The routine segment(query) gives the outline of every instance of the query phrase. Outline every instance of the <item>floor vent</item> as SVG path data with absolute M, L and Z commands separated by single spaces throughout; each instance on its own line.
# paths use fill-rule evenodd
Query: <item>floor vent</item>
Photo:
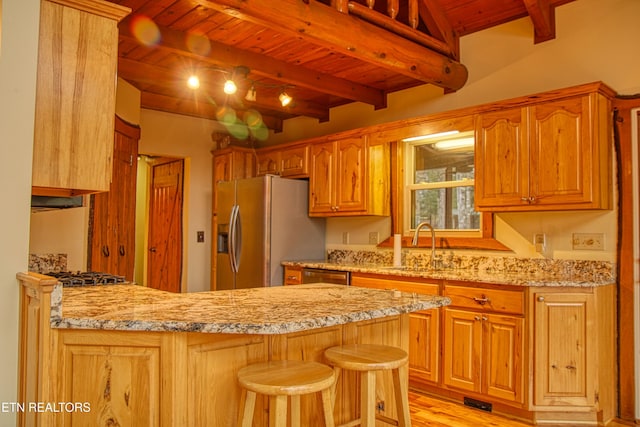
M 464 399 L 464 405 L 467 406 L 479 409 L 484 411 L 491 412 L 492 410 L 492 404 L 478 400 L 466 397 Z

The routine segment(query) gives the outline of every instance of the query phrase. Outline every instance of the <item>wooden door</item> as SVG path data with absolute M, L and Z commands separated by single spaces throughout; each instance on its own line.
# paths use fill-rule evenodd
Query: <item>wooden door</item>
M 558 204 L 587 203 L 593 201 L 592 181 L 594 170 L 594 161 L 599 161 L 593 158 L 595 139 L 590 129 L 591 123 L 589 96 L 583 96 L 533 106 L 529 107 L 531 128 L 531 196 L 535 198 L 534 204 Z
M 182 159 L 168 159 L 152 165 L 152 175 L 149 216 L 148 265 L 147 286 L 158 289 L 175 292 L 181 292 L 181 286 L 183 255 L 182 243 L 183 175 L 184 168 Z
M 443 385 L 473 392 L 480 392 L 481 388 L 482 328 L 481 314 L 469 311 L 444 308 L 444 337 L 443 360 L 444 365 L 443 378 Z
M 90 215 L 88 270 L 120 275 L 131 281 L 133 281 L 135 256 L 135 218 L 138 142 L 140 135 L 140 127 L 128 124 L 116 116 L 116 122 L 114 144 L 112 181 L 109 192 L 99 193 L 92 196 Z
M 478 116 L 476 124 L 475 162 L 475 200 L 476 208 L 480 210 L 485 207 L 527 205 L 529 194 L 529 155 L 526 110 L 518 108 L 507 110 L 482 114 Z
M 483 343 L 484 352 L 483 357 L 484 364 L 483 373 L 483 392 L 490 396 L 519 403 L 523 403 L 524 347 L 524 319 L 519 317 L 490 314 L 483 316 L 483 326 L 484 330 Z
M 534 340 L 533 344 L 534 354 L 534 392 L 533 401 L 534 405 L 565 406 L 592 406 L 595 400 L 596 388 L 594 367 L 596 362 L 595 335 L 593 331 L 595 314 L 594 295 L 587 293 L 534 293 Z
M 337 172 L 335 195 L 335 201 L 338 212 L 347 212 L 366 211 L 367 194 L 368 170 L 366 151 L 366 137 L 361 137 L 336 141 L 336 174 Z
M 315 144 L 311 146 L 309 193 L 309 214 L 330 213 L 335 211 L 335 199 L 334 195 L 336 186 L 335 181 L 336 172 L 334 142 L 326 142 L 328 143 Z

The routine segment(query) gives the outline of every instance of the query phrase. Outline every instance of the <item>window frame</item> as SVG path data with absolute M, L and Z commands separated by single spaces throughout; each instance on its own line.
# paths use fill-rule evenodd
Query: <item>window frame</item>
M 402 247 L 411 247 L 412 234 L 404 226 L 404 216 L 405 180 L 404 176 L 405 164 L 405 152 L 403 138 L 424 134 L 430 134 L 452 129 L 465 130 L 475 130 L 475 118 L 474 114 L 453 116 L 445 114 L 434 115 L 432 119 L 408 122 L 402 127 L 378 133 L 375 137 L 379 139 L 390 141 L 391 157 L 391 236 L 378 246 L 390 248 L 393 244 L 393 234 L 402 234 Z M 475 236 L 445 236 L 441 233 L 436 233 L 436 247 L 451 249 L 471 249 L 505 251 L 511 250 L 494 238 L 494 214 L 490 212 L 483 212 L 479 234 Z M 418 246 L 424 247 L 430 246 L 430 237 L 425 235 L 419 237 Z

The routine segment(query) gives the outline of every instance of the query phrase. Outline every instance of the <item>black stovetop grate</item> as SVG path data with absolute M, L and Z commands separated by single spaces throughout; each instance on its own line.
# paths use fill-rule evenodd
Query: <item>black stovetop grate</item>
M 98 285 L 122 283 L 125 283 L 125 277 L 101 272 L 75 272 L 65 271 L 63 272 L 53 272 L 47 273 L 47 275 L 56 278 L 65 286 L 79 286 Z

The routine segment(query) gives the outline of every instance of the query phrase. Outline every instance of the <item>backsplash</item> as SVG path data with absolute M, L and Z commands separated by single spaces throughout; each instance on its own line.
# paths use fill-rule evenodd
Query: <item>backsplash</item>
M 436 254 L 436 264 L 439 269 L 473 270 L 478 272 L 503 274 L 516 273 L 524 273 L 557 277 L 572 277 L 591 278 L 595 280 L 614 280 L 616 276 L 616 264 L 606 261 L 572 260 L 491 256 L 461 255 L 451 254 Z M 328 262 L 340 264 L 385 265 L 393 265 L 393 250 L 378 250 L 372 251 L 358 250 L 331 249 L 327 251 Z M 402 265 L 410 268 L 421 269 L 430 267 L 431 252 L 402 251 Z
M 67 253 L 61 253 L 59 254 L 29 254 L 29 263 L 28 270 L 32 272 L 44 274 L 51 272 L 67 271 Z

